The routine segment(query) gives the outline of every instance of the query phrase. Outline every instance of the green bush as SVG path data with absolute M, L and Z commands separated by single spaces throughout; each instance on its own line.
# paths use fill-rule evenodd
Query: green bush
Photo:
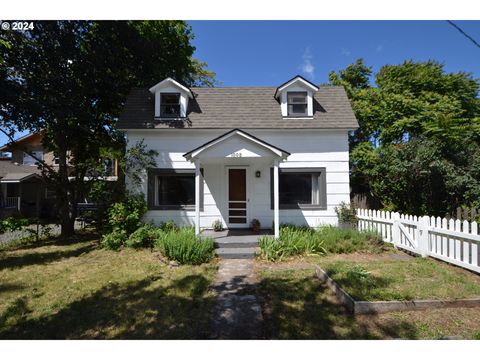
M 173 220 L 170 220 L 166 222 L 162 222 L 159 226 L 159 230 L 160 229 L 165 232 L 169 232 L 178 231 L 179 229 L 179 228 Z
M 110 233 L 103 236 L 101 242 L 102 247 L 103 247 L 110 250 L 117 250 L 124 245 L 128 238 L 127 234 L 126 234 L 125 230 L 117 230 L 119 229 L 115 230 Z
M 162 231 L 153 227 L 150 225 L 143 225 L 131 234 L 125 244 L 127 247 L 136 248 L 149 248 L 153 247 L 154 242 L 159 236 Z
M 323 246 L 323 241 L 318 232 L 313 229 L 302 227 L 296 227 L 292 225 L 285 225 L 280 227 L 280 236 L 278 240 L 272 238 L 268 236 L 262 237 L 260 241 L 260 249 L 264 258 L 269 261 L 274 261 L 281 260 L 284 258 L 299 255 L 305 255 L 322 254 L 326 252 Z
M 147 209 L 147 207 L 144 199 L 142 195 L 137 195 L 133 196 L 129 196 L 125 201 L 116 203 L 111 206 L 108 213 L 110 225 L 114 231 L 124 231 L 128 235 L 132 234 L 136 230 L 143 224 L 141 220 Z
M 0 233 L 16 231 L 16 230 L 20 230 L 24 227 L 29 225 L 30 221 L 28 219 L 22 218 L 9 217 L 0 221 Z
M 327 253 L 337 254 L 344 253 L 362 252 L 375 253 L 379 253 L 383 252 L 389 248 L 391 248 L 391 245 L 382 241 L 381 237 L 377 234 L 373 232 L 358 231 L 354 229 L 345 229 L 329 226 L 324 226 L 317 231 L 323 240 L 323 245 Z
M 344 202 L 341 202 L 338 207 L 335 207 L 335 211 L 338 217 L 339 223 L 342 224 L 347 224 L 353 227 L 356 227 L 357 223 L 356 208 Z
M 162 232 L 157 240 L 156 239 L 155 245 L 161 253 L 164 256 L 181 264 L 200 264 L 210 261 L 214 256 L 214 242 L 212 238 L 200 239 L 195 235 L 194 229 L 190 228 L 181 228 L 176 231 Z
M 378 234 L 367 232 L 362 232 L 352 229 L 345 229 L 329 226 L 325 226 L 318 229 L 314 229 L 303 226 L 299 227 L 289 224 L 280 226 L 280 238 L 276 240 L 268 236 L 264 236 L 260 241 L 260 247 L 263 258 L 269 261 L 277 261 L 289 257 L 300 255 L 319 255 L 329 253 L 344 253 L 361 252 L 380 253 L 391 247 L 391 245 L 382 241 Z

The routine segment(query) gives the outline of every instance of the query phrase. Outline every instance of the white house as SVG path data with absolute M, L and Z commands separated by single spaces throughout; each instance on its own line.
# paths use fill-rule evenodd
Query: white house
M 118 123 L 119 128 L 125 131 L 130 146 L 143 139 L 148 148 L 158 151 L 156 168 L 144 169 L 142 189 L 148 204 L 147 221 L 160 222 L 172 220 L 179 224 L 195 225 L 197 233 L 202 229 L 211 228 L 214 220 L 220 220 L 225 228 L 247 228 L 252 219 L 259 219 L 262 228 L 273 228 L 276 236 L 279 232 L 278 227 L 281 222 L 315 227 L 324 224 L 337 224 L 337 218 L 334 209 L 342 201 L 349 202 L 349 169 L 348 132 L 359 127 L 343 88 L 334 86 L 316 86 L 299 75 L 277 87 L 248 87 L 188 88 L 169 77 L 149 89 L 136 88 L 132 90 Z

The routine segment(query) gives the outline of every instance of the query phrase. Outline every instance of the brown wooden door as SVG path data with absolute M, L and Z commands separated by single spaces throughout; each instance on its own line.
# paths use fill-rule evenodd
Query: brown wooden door
M 229 224 L 236 225 L 247 224 L 247 198 L 246 169 L 235 169 L 231 168 L 233 169 L 228 169 L 228 182 L 229 186 L 228 193 L 228 198 Z

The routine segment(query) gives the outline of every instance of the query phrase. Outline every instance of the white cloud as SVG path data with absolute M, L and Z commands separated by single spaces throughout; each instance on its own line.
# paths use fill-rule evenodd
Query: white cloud
M 309 48 L 307 47 L 304 52 L 302 56 L 303 61 L 300 67 L 301 71 L 312 79 L 314 79 L 315 75 L 315 67 L 312 63 L 313 56 L 312 56 Z
M 342 48 L 341 51 L 341 55 L 347 56 L 347 57 L 351 55 L 351 51 L 350 50 L 346 48 Z

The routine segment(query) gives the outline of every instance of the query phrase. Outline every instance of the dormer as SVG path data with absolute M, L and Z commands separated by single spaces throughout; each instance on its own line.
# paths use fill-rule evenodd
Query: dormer
M 294 118 L 308 118 L 313 117 L 313 95 L 319 88 L 315 85 L 302 77 L 298 75 L 297 76 L 288 81 L 277 88 L 274 97 L 280 102 L 282 115 L 283 117 Z
M 155 118 L 168 119 L 177 119 L 186 117 L 189 99 L 193 99 L 193 94 L 190 89 L 171 78 L 167 78 L 150 88 L 149 91 L 155 96 Z

